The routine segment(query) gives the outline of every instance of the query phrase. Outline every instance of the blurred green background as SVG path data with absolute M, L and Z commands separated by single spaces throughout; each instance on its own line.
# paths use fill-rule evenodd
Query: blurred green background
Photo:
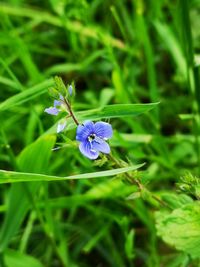
M 194 0 L 122 0 L 116 1 L 90 0 L 31 0 L 9 0 L 0 2 L 0 120 L 1 124 L 0 147 L 0 169 L 61 176 L 97 171 L 111 167 L 107 161 L 102 167 L 81 156 L 75 143 L 75 130 L 68 131 L 64 134 L 58 136 L 55 145 L 55 135 L 44 135 L 57 119 L 44 113 L 44 109 L 52 104 L 47 89 L 53 85 L 52 77 L 59 74 L 65 83 L 70 83 L 74 80 L 76 87 L 76 96 L 73 106 L 75 112 L 98 108 L 110 104 L 148 103 L 160 102 L 156 108 L 139 116 L 115 119 L 110 120 L 114 130 L 114 135 L 110 142 L 115 157 L 135 165 L 143 162 L 147 163 L 139 175 L 146 187 L 157 195 L 178 192 L 175 184 L 186 171 L 190 171 L 195 175 L 199 175 L 200 150 L 199 139 L 200 122 L 199 118 L 200 96 L 199 70 L 200 58 L 200 0 Z M 165 266 L 169 267 L 188 266 L 198 266 L 196 261 L 190 259 L 184 254 L 167 245 L 157 237 L 153 213 L 157 208 L 150 200 L 126 198 L 137 189 L 132 185 L 124 183 L 119 179 L 102 178 L 95 179 L 46 183 L 45 182 L 1 185 L 0 198 L 0 218 L 1 222 L 0 241 L 0 266 L 17 267 L 59 266 L 82 267 Z M 61 145 L 65 148 L 51 152 L 52 147 Z

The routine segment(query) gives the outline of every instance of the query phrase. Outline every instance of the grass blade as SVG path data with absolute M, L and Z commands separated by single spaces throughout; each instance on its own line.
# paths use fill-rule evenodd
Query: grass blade
M 145 163 L 137 165 L 123 168 L 119 168 L 111 170 L 102 171 L 100 172 L 96 172 L 81 174 L 70 176 L 63 177 L 46 175 L 42 174 L 31 173 L 15 172 L 10 171 L 0 170 L 0 183 L 9 183 L 26 182 L 47 181 L 59 181 L 68 180 L 83 179 L 96 178 L 107 177 L 116 175 L 135 170 L 142 167 Z
M 3 102 L 0 105 L 0 111 L 4 111 L 9 109 L 13 107 L 14 106 L 19 105 L 28 101 L 46 92 L 47 88 L 53 85 L 54 83 L 53 79 L 49 79 L 39 84 L 35 85 L 29 89 L 28 89 L 13 96 L 7 99 Z
M 25 254 L 23 254 L 17 251 L 8 249 L 5 253 L 5 262 L 7 267 L 14 267 L 12 266 L 19 267 L 28 267 L 26 266 L 33 267 L 43 267 L 43 265 L 35 258 Z
M 4 250 L 7 246 L 12 238 L 15 234 L 20 226 L 30 206 L 31 206 L 30 199 L 31 194 L 34 195 L 37 191 L 41 183 L 30 183 L 25 187 L 23 183 L 13 184 L 10 190 L 7 202 L 7 207 L 6 216 L 3 223 L 0 233 L 0 252 Z M 51 153 L 53 147 L 55 142 L 55 136 L 44 136 L 25 148 L 19 156 L 18 161 L 18 165 L 20 170 L 24 171 L 35 172 L 43 172 L 47 167 Z M 42 149 L 43 153 L 40 153 Z

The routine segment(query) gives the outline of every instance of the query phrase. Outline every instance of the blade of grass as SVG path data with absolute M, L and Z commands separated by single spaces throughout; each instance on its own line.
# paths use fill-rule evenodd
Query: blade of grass
M 142 167 L 145 163 L 137 165 L 123 168 L 119 168 L 111 170 L 102 171 L 75 175 L 63 177 L 46 175 L 42 174 L 31 173 L 15 172 L 3 170 L 0 170 L 0 183 L 9 183 L 26 182 L 47 181 L 55 181 L 72 180 L 81 179 L 98 178 L 103 177 L 114 176 L 123 173 L 135 170 Z
M 104 30 L 100 27 L 88 26 L 86 26 L 77 21 L 73 21 L 67 20 L 65 22 L 65 26 L 68 30 L 96 40 L 103 44 L 110 43 L 112 46 L 117 48 L 121 50 L 129 50 L 126 46 L 121 40 L 114 38 Z M 29 8 L 12 6 L 4 4 L 0 4 L 0 12 L 11 15 L 31 18 L 35 20 L 37 19 L 42 22 L 45 22 L 57 27 L 63 27 L 63 24 L 59 17 L 57 17 L 47 12 L 36 10 Z
M 5 253 L 5 262 L 7 267 L 14 267 L 12 266 L 19 267 L 43 267 L 42 263 L 38 260 L 35 258 L 25 254 L 19 252 L 14 250 L 8 249 Z
M 154 24 L 155 27 L 158 33 L 164 42 L 167 48 L 170 52 L 177 66 L 177 67 L 184 79 L 187 79 L 186 62 L 185 58 L 179 43 L 176 36 L 175 35 L 172 31 L 172 30 L 169 26 L 164 24 L 159 21 L 155 21 Z
M 0 76 L 0 83 L 12 88 L 16 90 L 14 91 L 21 91 L 21 88 L 20 90 L 18 84 L 12 80 L 2 76 Z
M 29 183 L 26 187 L 23 183 L 19 183 L 11 186 L 7 201 L 7 207 L 6 214 L 0 233 L 0 252 L 4 251 L 11 239 L 16 233 L 26 214 L 31 204 L 29 198 L 31 193 L 34 196 L 40 186 L 40 183 Z M 21 171 L 38 172 L 44 172 L 47 168 L 49 160 L 55 141 L 55 136 L 44 136 L 25 148 L 19 156 L 18 159 L 18 167 Z M 43 153 L 40 152 L 43 151 Z
M 6 61 L 2 58 L 0 56 L 0 62 L 3 67 L 7 72 L 11 78 L 12 79 L 13 87 L 16 86 L 14 87 L 20 91 L 23 91 L 24 89 L 23 85 L 20 82 L 16 76 L 10 68 Z M 8 81 L 4 76 L 3 78 L 4 78 L 3 80 L 5 83 L 6 79 L 8 84 Z
M 194 119 L 193 130 L 195 138 L 195 149 L 197 154 L 198 160 L 198 164 L 200 161 L 200 144 L 198 138 L 200 131 L 200 87 L 199 70 L 199 66 L 195 66 L 194 57 L 194 53 L 192 35 L 190 19 L 189 15 L 190 7 L 188 0 L 187 0 L 180 2 L 180 14 L 182 26 L 183 44 L 186 59 L 187 63 L 188 81 L 189 86 L 191 91 L 195 98 L 195 100 L 193 103 L 193 109 Z M 200 169 L 200 164 L 199 166 L 199 171 Z
M 88 69 L 91 64 L 99 58 L 105 55 L 105 51 L 103 50 L 98 50 L 90 56 L 78 63 L 72 63 L 68 62 L 68 63 L 59 64 L 52 66 L 48 69 L 47 68 L 46 74 L 49 75 L 61 73 L 65 73 L 65 74 L 69 72 L 76 71 L 84 71 Z
M 4 26 L 6 25 L 5 29 L 7 36 L 8 36 L 12 39 L 12 43 L 11 44 L 15 54 L 16 54 L 18 58 L 21 62 L 24 69 L 29 77 L 31 81 L 35 81 L 41 80 L 41 74 L 37 66 L 33 60 L 32 56 L 29 50 L 29 46 L 26 40 L 26 43 L 15 31 L 15 26 L 14 28 L 12 21 L 11 23 L 10 17 L 6 14 L 3 15 L 7 17 L 6 18 L 4 22 Z
M 142 0 L 136 2 L 136 9 L 137 21 L 136 19 L 138 29 L 139 29 L 138 33 L 139 35 L 140 41 L 144 48 L 145 55 L 147 62 L 147 73 L 148 81 L 150 89 L 150 98 L 152 102 L 155 102 L 159 100 L 159 94 L 157 86 L 157 80 L 155 68 L 155 64 L 154 60 L 155 58 L 153 49 L 152 44 L 148 30 L 148 28 L 144 15 L 144 5 Z
M 7 99 L 3 102 L 0 105 L 0 112 L 3 111 L 7 110 L 13 107 L 13 106 L 20 105 L 44 93 L 45 93 L 48 87 L 53 86 L 54 82 L 53 79 L 49 79 L 39 84 L 35 85 L 34 86 Z

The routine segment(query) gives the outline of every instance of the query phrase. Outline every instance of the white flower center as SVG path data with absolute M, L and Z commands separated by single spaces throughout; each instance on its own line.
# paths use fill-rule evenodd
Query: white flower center
M 94 134 L 90 134 L 92 135 L 88 136 L 88 141 L 91 142 L 96 138 L 96 135 Z

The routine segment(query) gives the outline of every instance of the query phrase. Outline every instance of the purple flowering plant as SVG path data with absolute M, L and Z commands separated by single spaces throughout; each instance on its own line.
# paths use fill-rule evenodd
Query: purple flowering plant
M 113 136 L 113 130 L 111 124 L 101 121 L 94 122 L 90 120 L 79 122 L 74 113 L 72 107 L 71 103 L 75 94 L 75 87 L 73 83 L 71 85 L 65 86 L 61 78 L 55 76 L 55 87 L 50 89 L 49 92 L 54 99 L 53 106 L 45 109 L 44 111 L 49 114 L 54 116 L 58 116 L 61 112 L 65 112 L 67 114 L 65 118 L 60 120 L 57 126 L 57 133 L 63 132 L 67 125 L 67 118 L 71 117 L 74 122 L 76 126 L 76 141 L 78 141 L 79 149 L 82 155 L 87 158 L 91 160 L 96 160 L 100 156 L 100 160 L 95 161 L 95 165 L 101 166 L 108 161 L 108 165 L 113 168 L 121 168 L 128 167 L 129 163 L 123 161 L 123 160 L 115 158 L 112 154 L 108 141 Z M 140 182 L 137 170 L 131 174 L 126 173 L 124 179 L 125 183 L 134 184 L 139 188 L 140 192 L 147 191 L 144 187 Z M 60 148 L 55 148 L 52 150 L 56 150 Z M 134 192 L 132 197 L 134 197 Z M 154 197 L 158 201 L 156 197 Z
M 49 114 L 54 116 L 58 116 L 61 112 L 65 112 L 67 114 L 65 118 L 59 121 L 57 125 L 57 133 L 64 131 L 67 125 L 66 118 L 71 117 L 76 125 L 76 139 L 79 143 L 79 149 L 82 155 L 91 160 L 95 160 L 102 154 L 110 155 L 106 157 L 104 156 L 95 162 L 95 165 L 101 166 L 109 159 L 108 165 L 112 168 L 121 168 L 128 167 L 129 163 L 123 161 L 123 160 L 115 158 L 112 154 L 108 141 L 113 135 L 113 130 L 111 124 L 101 121 L 94 122 L 90 120 L 87 120 L 81 123 L 79 122 L 74 113 L 71 104 L 72 99 L 75 94 L 75 87 L 73 83 L 71 85 L 65 86 L 61 78 L 57 77 L 55 79 L 55 88 L 50 88 L 50 94 L 54 99 L 53 106 L 45 109 L 44 111 Z M 125 173 L 123 181 L 127 183 L 132 185 L 136 185 L 139 191 L 133 192 L 129 197 L 129 199 L 143 197 L 147 200 L 149 200 L 151 204 L 153 199 L 153 201 L 160 204 L 164 206 L 166 205 L 161 199 L 154 195 L 140 182 L 140 178 L 139 173 L 136 168 L 135 172 L 129 173 Z M 52 150 L 56 150 L 60 148 L 56 148 Z M 142 164 L 138 168 L 144 165 Z
M 77 126 L 76 135 L 76 139 L 79 143 L 79 149 L 82 154 L 89 159 L 94 160 L 99 157 L 100 153 L 109 154 L 110 152 L 110 147 L 106 140 L 111 138 L 113 134 L 112 126 L 108 123 L 102 121 L 94 122 L 88 120 L 82 123 L 79 123 L 72 109 L 71 104 L 71 99 L 75 94 L 75 87 L 73 83 L 66 87 L 60 77 L 55 77 L 55 88 L 51 88 L 49 91 L 50 95 L 54 98 L 53 106 L 45 109 L 44 111 L 50 115 L 57 116 L 61 112 L 67 112 L 67 118 L 71 117 Z M 66 119 L 62 119 L 57 125 L 57 133 L 63 132 L 67 124 Z

